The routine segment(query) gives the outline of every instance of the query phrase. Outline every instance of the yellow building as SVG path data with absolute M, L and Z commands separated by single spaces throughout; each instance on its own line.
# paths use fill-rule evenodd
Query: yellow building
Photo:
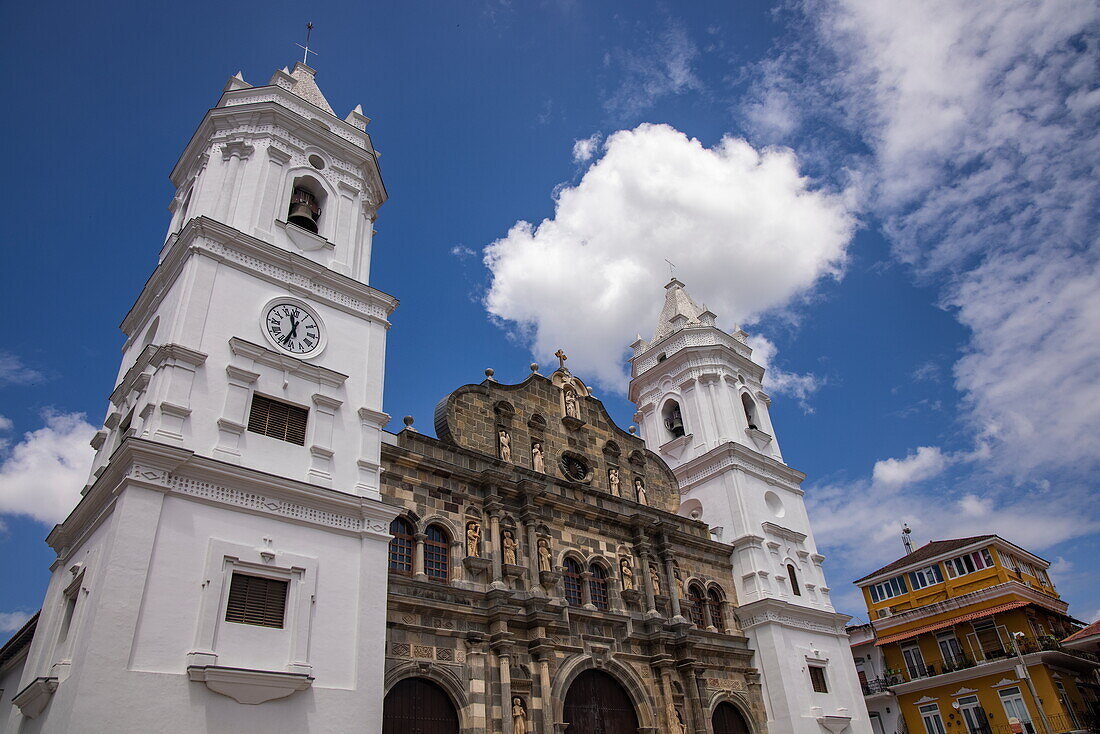
M 1053 734 L 1098 730 L 1097 674 L 1100 664 L 1095 654 L 1061 646 L 1059 641 L 1078 630 L 1080 623 L 1067 614 L 1067 604 L 1061 600 L 1047 573 L 1049 562 L 994 534 L 931 542 L 859 580 L 883 662 L 883 679 L 877 684 L 893 693 L 910 734 Z

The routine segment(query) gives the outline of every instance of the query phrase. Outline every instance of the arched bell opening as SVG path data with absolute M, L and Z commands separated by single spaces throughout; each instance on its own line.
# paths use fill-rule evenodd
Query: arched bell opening
M 662 418 L 663 424 L 672 439 L 678 438 L 685 435 L 685 428 L 681 409 L 678 403 L 674 400 L 668 400 L 662 409 Z
M 287 222 L 318 235 L 320 228 L 320 222 L 326 198 L 326 190 L 312 176 L 302 176 L 294 179 L 287 215 Z
M 755 430 L 759 430 L 759 423 L 757 415 L 757 408 L 754 401 L 748 394 L 743 392 L 741 395 L 741 399 L 749 428 Z

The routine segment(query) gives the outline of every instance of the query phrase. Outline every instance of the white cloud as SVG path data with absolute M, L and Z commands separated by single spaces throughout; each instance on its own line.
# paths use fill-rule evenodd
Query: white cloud
M 621 76 L 621 82 L 604 104 L 609 112 L 626 117 L 634 116 L 649 108 L 661 97 L 702 89 L 702 83 L 693 71 L 693 63 L 699 51 L 682 26 L 670 22 L 660 35 L 643 35 L 642 49 L 635 51 L 618 50 L 605 56 L 605 63 Z
M 10 431 L 13 427 L 13 423 L 10 419 L 5 416 L 0 415 L 0 432 L 6 432 Z
M 748 344 L 753 350 L 752 357 L 755 362 L 765 368 L 764 389 L 774 395 L 788 395 L 796 398 L 805 412 L 812 413 L 813 410 L 808 401 L 809 397 L 824 384 L 824 379 L 810 373 L 801 374 L 784 370 L 775 365 L 777 349 L 773 343 L 762 335 L 754 334 L 749 337 Z
M 24 612 L 17 611 L 15 612 L 0 612 L 0 633 L 12 633 L 22 628 L 30 618 L 31 614 Z
M 837 168 L 837 151 L 857 139 L 869 154 L 841 156 L 842 168 L 858 168 L 867 208 L 880 218 L 898 259 L 911 265 L 920 279 L 941 284 L 940 299 L 973 335 L 954 371 L 955 385 L 965 396 L 962 417 L 976 441 L 987 446 L 988 467 L 1022 481 L 1046 470 L 1091 477 L 1100 457 L 1082 437 L 1100 435 L 1100 269 L 1100 182 L 1094 170 L 1100 155 L 1099 94 L 1094 81 L 1100 77 L 1100 6 L 1089 0 L 1005 0 L 995 3 L 948 0 L 886 5 L 876 0 L 811 0 L 802 6 L 811 22 L 796 25 L 810 33 L 786 40 L 772 57 L 753 68 L 760 79 L 741 111 L 769 140 L 788 139 L 813 121 L 839 123 L 838 145 L 823 144 L 820 124 L 803 141 L 807 150 L 829 154 L 816 164 Z M 792 109 L 790 115 L 760 111 Z
M 0 352 L 0 387 L 8 385 L 26 385 L 41 382 L 44 378 L 41 372 L 27 367 L 18 356 L 8 353 Z
M 938 475 L 946 468 L 947 460 L 938 447 L 922 446 L 902 459 L 893 458 L 877 461 L 874 466 L 872 476 L 875 483 L 892 487 L 897 487 L 921 481 Z
M 47 524 L 60 522 L 76 504 L 87 478 L 94 452 L 88 443 L 97 430 L 82 415 L 47 412 L 43 415 L 45 426 L 23 435 L 22 440 L 6 451 L 0 470 L 0 514 L 23 514 Z
M 727 137 L 710 149 L 669 126 L 647 124 L 609 136 L 602 157 L 590 166 L 579 183 L 559 190 L 554 216 L 535 226 L 522 220 L 484 251 L 493 278 L 484 304 L 491 315 L 512 324 L 531 344 L 535 356 L 542 361 L 564 346 L 577 372 L 593 376 L 604 388 L 622 392 L 625 385 L 624 350 L 636 332 L 650 337 L 664 297 L 660 287 L 667 277 L 666 257 L 676 263 L 678 276 L 695 298 L 717 312 L 727 328 L 789 305 L 810 293 L 822 278 L 840 275 L 856 223 L 845 196 L 816 188 L 800 173 L 797 159 L 788 148 L 756 149 L 742 139 Z M 795 380 L 791 389 L 807 392 L 811 384 Z
M 597 132 L 587 138 L 574 140 L 573 151 L 573 158 L 574 162 L 579 163 L 587 162 L 594 157 L 598 151 L 602 138 L 601 134 Z

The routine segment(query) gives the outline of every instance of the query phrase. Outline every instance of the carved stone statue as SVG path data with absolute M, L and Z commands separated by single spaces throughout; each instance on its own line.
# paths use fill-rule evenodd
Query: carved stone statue
M 502 460 L 506 462 L 511 462 L 510 436 L 506 430 L 501 429 L 498 433 L 499 441 L 499 453 Z
M 535 472 L 545 473 L 544 455 L 542 445 L 539 441 L 532 444 L 532 465 Z
M 527 734 L 527 713 L 523 700 L 515 696 L 512 700 L 513 734 Z
M 544 538 L 538 540 L 537 548 L 539 570 L 548 572 L 552 571 L 551 552 L 548 540 Z
M 511 531 L 503 531 L 502 544 L 505 564 L 513 565 L 517 565 L 517 552 L 518 544 Z
M 684 583 L 682 577 L 678 568 L 676 568 L 674 572 L 674 579 L 678 594 L 678 597 L 682 600 L 686 598 L 685 596 Z
M 679 709 L 675 709 L 676 718 L 676 722 L 680 734 L 687 734 L 687 727 L 683 717 L 682 713 Z
M 480 556 L 481 525 L 476 521 L 472 521 L 467 524 L 466 534 L 467 556 L 476 557 Z
M 619 469 L 614 467 L 609 469 L 608 474 L 610 489 L 612 495 L 617 496 L 621 496 L 620 487 L 620 482 Z
M 651 583 L 653 588 L 653 592 L 656 596 L 661 594 L 661 584 L 659 574 L 655 566 L 651 565 L 649 569 Z
M 633 567 L 629 558 L 624 557 L 620 559 L 620 570 L 622 581 L 622 586 L 623 590 L 634 590 L 635 588 Z
M 567 416 L 575 418 L 579 418 L 579 408 L 575 391 L 567 388 L 564 391 L 565 411 Z
M 642 478 L 635 478 L 634 483 L 638 502 L 642 504 L 648 504 L 647 499 L 646 492 Z

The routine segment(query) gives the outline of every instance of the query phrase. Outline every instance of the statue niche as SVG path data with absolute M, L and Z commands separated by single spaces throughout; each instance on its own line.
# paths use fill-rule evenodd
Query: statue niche
M 504 564 L 517 566 L 517 554 L 518 544 L 511 530 L 505 530 L 502 535 L 501 543 L 502 547 Z
M 534 471 L 541 473 L 545 473 L 545 463 L 543 447 L 541 442 L 535 441 L 532 445 L 531 451 L 532 457 L 532 467 Z
M 499 456 L 501 460 L 510 463 L 512 460 L 510 442 L 511 444 L 511 439 L 507 431 L 501 428 L 498 432 L 498 436 Z
M 480 557 L 481 527 L 479 522 L 471 521 L 467 523 L 466 532 L 466 537 L 467 555 L 471 557 Z

